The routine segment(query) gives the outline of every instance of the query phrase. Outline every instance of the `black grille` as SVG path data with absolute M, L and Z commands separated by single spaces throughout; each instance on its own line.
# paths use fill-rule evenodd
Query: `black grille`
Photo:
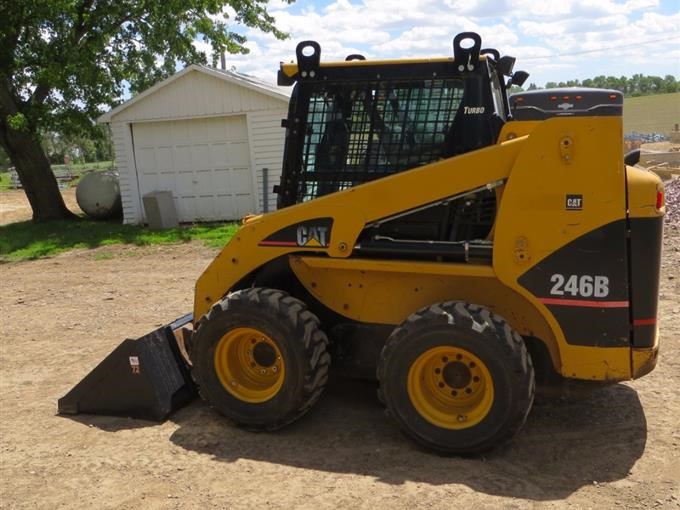
M 434 79 L 433 80 L 403 81 L 346 82 L 330 84 L 318 83 L 311 92 L 297 193 L 298 201 L 305 201 L 390 174 L 436 161 L 445 155 L 451 126 L 462 99 L 464 86 L 460 79 Z

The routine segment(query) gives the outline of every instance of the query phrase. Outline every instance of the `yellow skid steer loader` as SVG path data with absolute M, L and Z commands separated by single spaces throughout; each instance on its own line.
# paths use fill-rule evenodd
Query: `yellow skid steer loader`
M 622 95 L 614 90 L 552 89 L 507 95 L 511 86 L 523 84 L 528 73 L 513 71 L 514 59 L 482 46 L 479 35 L 469 32 L 454 37 L 452 58 L 371 61 L 355 54 L 340 62 L 322 62 L 320 44 L 308 40 L 297 45 L 297 62 L 281 65 L 278 84 L 294 86 L 285 127 L 285 145 L 277 211 L 249 218 L 197 280 L 193 313 L 138 340 L 128 340 L 59 402 L 60 413 L 109 413 L 161 419 L 198 392 L 208 403 L 234 422 L 255 429 L 276 430 L 305 414 L 322 394 L 330 371 L 379 379 L 379 398 L 405 433 L 428 448 L 446 453 L 482 452 L 509 439 L 521 428 L 532 406 L 536 384 L 578 380 L 609 384 L 639 377 L 654 369 L 658 350 L 657 308 L 664 200 L 662 184 L 654 174 L 633 167 L 640 153 L 622 154 Z

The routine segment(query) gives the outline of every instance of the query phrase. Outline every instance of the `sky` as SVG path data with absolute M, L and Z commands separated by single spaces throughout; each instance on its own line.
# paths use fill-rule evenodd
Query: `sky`
M 289 39 L 281 41 L 255 30 L 232 27 L 247 36 L 250 53 L 246 55 L 227 55 L 227 68 L 253 75 L 273 83 L 281 61 L 293 61 L 297 42 L 310 39 L 320 42 L 322 60 L 343 60 L 348 54 L 359 53 L 371 58 L 431 57 L 452 55 L 452 39 L 458 32 L 475 31 L 482 36 L 482 47 L 497 48 L 502 54 L 517 57 L 515 69 L 530 72 L 527 84 L 534 83 L 541 87 L 550 81 L 582 80 L 600 75 L 629 76 L 638 73 L 663 76 L 671 74 L 680 79 L 680 0 L 300 0 L 290 5 L 280 0 L 271 0 L 268 11 L 276 18 L 277 27 L 291 35 Z M 210 50 L 205 43 L 195 42 L 201 49 Z

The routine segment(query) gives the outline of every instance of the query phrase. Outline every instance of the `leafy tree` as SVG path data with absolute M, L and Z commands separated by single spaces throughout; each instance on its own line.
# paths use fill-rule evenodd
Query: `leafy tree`
M 637 96 L 649 94 L 669 93 L 680 91 L 680 83 L 673 75 L 667 75 L 663 78 L 656 76 L 646 76 L 638 73 L 629 78 L 622 76 L 618 78 L 614 76 L 606 76 L 602 75 L 591 78 L 585 79 L 581 82 L 578 80 L 569 80 L 565 82 L 548 82 L 545 87 L 547 89 L 561 87 L 581 87 L 612 89 L 618 90 L 625 95 Z
M 664 78 L 664 93 L 671 93 L 680 91 L 680 82 L 678 82 L 674 76 L 670 75 L 666 75 Z
M 59 133 L 53 132 L 48 132 L 42 135 L 42 147 L 51 164 L 63 164 L 65 155 L 69 157 L 72 162 L 85 163 L 100 161 L 105 161 L 113 159 L 113 150 L 109 127 L 100 125 L 93 128 L 91 133 L 86 135 L 74 134 L 65 136 Z
M 206 54 L 195 47 L 195 39 L 201 38 L 210 44 L 216 56 L 223 52 L 246 53 L 245 37 L 234 30 L 238 24 L 256 28 L 280 38 L 287 36 L 274 27 L 275 21 L 266 9 L 268 0 L 0 0 L 0 144 L 15 166 L 32 208 L 34 222 L 72 217 L 61 197 L 47 157 L 40 143 L 40 133 L 57 132 L 62 136 L 82 136 L 95 128 L 93 120 L 111 105 L 121 101 L 125 83 L 135 93 L 174 73 L 178 64 L 207 63 Z

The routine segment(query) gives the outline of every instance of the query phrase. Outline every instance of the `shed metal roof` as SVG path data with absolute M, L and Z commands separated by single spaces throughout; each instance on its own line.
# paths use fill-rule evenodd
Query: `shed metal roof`
M 233 71 L 223 70 L 216 69 L 196 64 L 192 64 L 166 79 L 156 84 L 100 116 L 97 120 L 98 123 L 104 123 L 111 122 L 113 117 L 119 114 L 141 100 L 153 94 L 159 90 L 185 75 L 191 72 L 200 72 L 265 95 L 282 101 L 288 103 L 292 91 L 288 88 L 280 87 L 251 76 Z

